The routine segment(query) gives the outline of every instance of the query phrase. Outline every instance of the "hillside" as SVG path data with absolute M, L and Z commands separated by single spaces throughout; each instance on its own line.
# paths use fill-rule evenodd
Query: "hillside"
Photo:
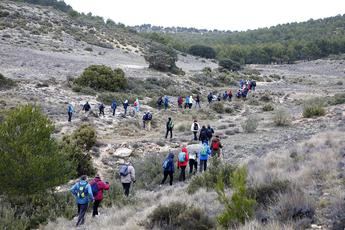
M 121 25 L 103 21 L 100 17 L 81 14 L 64 5 L 57 7 L 57 1 L 43 0 L 44 6 L 35 0 L 13 1 L 0 1 L 0 188 L 0 229 L 75 229 L 77 207 L 74 198 L 68 190 L 84 173 L 91 179 L 96 173 L 110 183 L 110 190 L 105 192 L 98 218 L 93 218 L 87 212 L 85 225 L 80 229 L 273 229 L 345 229 L 344 204 L 345 132 L 345 61 L 342 55 L 309 61 L 298 61 L 294 64 L 250 64 L 235 72 L 220 68 L 213 59 L 206 59 L 178 52 L 176 66 L 182 70 L 180 74 L 159 71 L 151 67 L 145 56 L 158 43 Z M 177 157 L 183 146 L 191 153 L 200 147 L 200 141 L 194 141 L 191 126 L 194 120 L 205 126 L 211 125 L 223 144 L 221 159 L 213 157 L 208 160 L 208 171 L 191 174 L 187 165 L 186 182 L 178 181 L 179 169 L 175 168 L 173 185 L 159 186 L 163 176 L 161 163 L 170 151 Z M 253 32 L 259 44 L 253 45 L 254 39 L 246 44 L 235 44 L 221 40 L 232 34 L 209 32 L 210 39 L 198 34 L 168 34 L 166 44 L 174 44 L 177 38 L 185 39 L 181 45 L 195 42 L 211 46 L 248 47 L 259 52 L 255 47 L 274 42 L 282 37 L 266 38 L 262 29 Z M 132 186 L 129 197 L 124 196 L 118 173 L 120 164 L 131 160 L 136 170 L 136 183 Z M 241 79 L 257 81 L 256 90 L 250 92 L 246 98 L 235 98 Z M 190 109 L 178 108 L 178 95 L 184 98 L 189 95 L 201 97 L 201 108 L 194 106 Z M 234 94 L 233 99 L 207 102 L 207 94 L 221 95 L 230 88 Z M 152 130 L 144 129 L 142 118 L 146 111 L 153 113 Z M 157 109 L 157 99 L 167 94 L 170 101 L 168 110 Z M 174 122 L 173 139 L 165 138 L 167 121 L 170 116 Z M 76 83 L 83 77 L 92 78 L 93 82 L 87 86 Z M 72 120 L 68 122 L 68 104 L 75 106 Z M 110 105 L 115 98 L 118 106 L 114 117 Z M 120 74 L 125 83 L 123 88 L 117 87 Z M 130 101 L 127 115 L 122 104 L 126 100 Z M 139 99 L 140 110 L 135 112 L 134 99 Z M 88 101 L 92 111 L 85 112 L 82 107 Z M 98 105 L 105 104 L 104 116 L 99 113 Z M 239 40 L 250 31 L 237 34 Z M 329 21 L 343 21 L 341 16 Z M 296 31 L 296 41 L 301 38 Z M 107 86 L 114 86 L 111 91 Z

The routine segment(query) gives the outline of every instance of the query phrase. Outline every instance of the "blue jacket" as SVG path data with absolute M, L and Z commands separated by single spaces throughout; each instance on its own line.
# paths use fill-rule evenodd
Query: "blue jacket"
M 164 99 L 164 104 L 167 105 L 169 104 L 169 99 L 170 98 L 166 97 Z
M 190 97 L 188 95 L 185 100 L 185 103 L 188 104 L 190 103 Z
M 90 184 L 87 184 L 89 183 L 83 180 L 81 180 L 75 184 L 70 190 L 75 197 L 77 202 L 77 204 L 88 204 L 89 202 L 94 200 L 93 194 L 92 191 Z M 79 196 L 78 198 L 78 192 L 84 192 L 84 197 L 82 198 Z M 82 186 L 86 187 L 85 188 L 83 191 L 79 191 L 79 188 Z
M 174 155 L 173 153 L 169 153 L 168 157 L 163 161 L 168 160 L 167 167 L 163 169 L 165 173 L 166 172 L 174 172 Z
M 69 113 L 73 113 L 74 111 L 73 106 L 72 105 L 68 105 L 67 112 Z
M 203 146 L 199 153 L 199 159 L 202 160 L 208 160 L 208 158 L 211 153 L 211 151 L 209 145 L 207 143 L 203 143 Z M 202 155 L 201 152 L 203 148 L 206 148 L 206 153 L 207 153 L 206 155 Z
M 118 108 L 117 107 L 117 104 L 115 100 L 112 102 L 111 108 L 114 109 Z

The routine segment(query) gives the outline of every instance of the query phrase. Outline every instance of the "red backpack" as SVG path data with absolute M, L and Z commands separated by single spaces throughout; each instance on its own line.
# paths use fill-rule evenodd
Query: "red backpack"
M 212 143 L 212 149 L 215 150 L 219 150 L 220 144 L 221 143 L 217 140 L 213 140 Z

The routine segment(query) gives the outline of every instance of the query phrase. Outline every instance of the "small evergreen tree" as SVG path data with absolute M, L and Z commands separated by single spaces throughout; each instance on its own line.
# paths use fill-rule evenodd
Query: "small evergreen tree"
M 189 53 L 193 55 L 212 59 L 216 57 L 216 53 L 214 49 L 212 47 L 201 45 L 194 45 L 190 47 L 189 52 Z
M 18 195 L 23 196 L 43 192 L 52 187 L 65 183 L 69 177 L 71 166 L 65 155 L 59 152 L 55 140 L 51 137 L 54 127 L 52 123 L 38 108 L 31 105 L 27 105 L 15 109 L 8 114 L 4 122 L 0 124 L 0 181 L 1 193 L 10 196 Z

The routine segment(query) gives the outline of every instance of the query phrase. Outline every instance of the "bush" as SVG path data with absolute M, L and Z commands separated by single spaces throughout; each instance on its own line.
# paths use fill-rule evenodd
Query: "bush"
M 0 73 L 0 90 L 10 89 L 11 88 L 15 86 L 16 86 L 16 85 L 15 81 L 14 81 L 10 79 L 5 77 Z
M 58 151 L 57 143 L 51 137 L 54 130 L 53 124 L 47 117 L 43 115 L 39 108 L 30 105 L 26 105 L 15 109 L 9 112 L 4 122 L 0 124 L 0 154 L 1 158 L 0 165 L 0 179 L 1 193 L 9 196 L 22 195 L 28 195 L 37 193 L 41 193 L 49 189 L 66 182 L 70 175 L 72 166 L 65 156 Z
M 254 133 L 256 130 L 258 126 L 259 122 L 257 118 L 253 115 L 252 115 L 248 117 L 241 125 L 244 131 L 248 133 Z
M 217 183 L 218 178 L 222 175 L 224 185 L 228 187 L 230 187 L 231 186 L 230 181 L 230 177 L 235 169 L 235 167 L 229 164 L 226 164 L 222 162 L 218 159 L 217 158 L 213 158 L 212 157 L 210 166 L 207 171 L 200 175 L 192 177 L 192 178 L 188 186 L 187 191 L 190 195 L 196 192 L 201 188 L 214 189 Z
M 183 229 L 187 230 L 192 229 L 196 229 L 205 230 L 214 228 L 214 224 L 212 220 L 210 220 L 208 216 L 206 216 L 204 212 L 198 208 L 190 207 L 185 204 L 177 202 L 173 202 L 165 206 L 159 206 L 155 209 L 153 211 L 148 217 L 148 222 L 147 227 L 150 229 L 156 228 L 163 229 Z
M 312 99 L 314 100 L 310 100 L 304 103 L 303 112 L 303 117 L 308 118 L 314 117 L 317 116 L 321 116 L 325 115 L 325 111 L 323 103 L 320 99 Z
M 224 113 L 224 106 L 222 102 L 214 102 L 216 103 L 212 103 L 212 108 L 215 112 L 220 113 Z
M 211 47 L 200 45 L 194 45 L 189 48 L 189 53 L 192 55 L 198 56 L 206 58 L 214 59 L 216 57 L 216 53 L 214 49 Z
M 125 74 L 122 69 L 117 69 L 113 70 L 109 67 L 102 65 L 92 65 L 84 70 L 80 77 L 74 80 L 74 84 L 85 87 L 89 87 L 95 90 L 102 90 L 115 91 L 124 90 L 127 86 L 127 79 L 125 78 Z
M 219 61 L 219 66 L 225 69 L 232 71 L 238 71 L 242 68 L 241 67 L 240 63 L 234 61 L 230 59 L 223 59 Z
M 267 104 L 263 106 L 262 110 L 265 111 L 273 111 L 274 109 L 273 105 L 271 104 Z
M 237 169 L 231 176 L 231 180 L 233 191 L 231 199 L 228 198 L 225 192 L 225 187 L 223 182 L 223 178 L 219 177 L 218 180 L 216 190 L 218 194 L 218 198 L 221 203 L 225 205 L 225 210 L 217 218 L 218 223 L 222 226 L 226 228 L 238 226 L 239 224 L 243 224 L 253 216 L 254 212 L 255 200 L 250 198 L 248 194 L 246 186 L 247 174 L 247 169 L 244 167 Z
M 83 50 L 90 52 L 94 51 L 93 50 L 91 47 L 87 47 Z
M 329 105 L 333 105 L 344 104 L 345 102 L 345 93 L 341 93 L 339 94 L 335 94 L 333 97 L 329 98 L 328 103 Z
M 284 108 L 280 108 L 275 111 L 273 119 L 276 126 L 287 126 L 291 124 L 291 116 L 289 112 L 285 109 Z

